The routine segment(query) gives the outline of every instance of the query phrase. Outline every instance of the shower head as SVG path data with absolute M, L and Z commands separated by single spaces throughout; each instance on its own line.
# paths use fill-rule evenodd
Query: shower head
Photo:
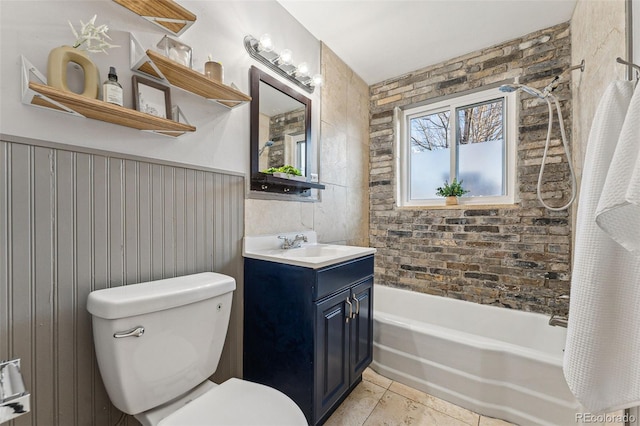
M 272 140 L 267 140 L 259 151 L 258 156 L 262 155 L 263 151 L 268 147 L 269 147 L 273 146 L 275 142 Z
M 544 99 L 546 95 L 534 88 L 521 84 L 517 83 L 511 84 L 505 84 L 500 86 L 499 89 L 500 91 L 510 93 L 508 92 L 513 92 L 521 89 L 522 90 L 534 96 Z
M 518 90 L 520 85 L 512 84 L 504 84 L 499 87 L 499 90 L 502 92 L 510 93 L 515 91 Z

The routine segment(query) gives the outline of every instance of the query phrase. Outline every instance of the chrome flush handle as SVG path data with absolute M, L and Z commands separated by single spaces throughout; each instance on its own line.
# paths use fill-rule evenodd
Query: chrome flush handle
M 116 338 L 136 337 L 140 337 L 144 334 L 145 330 L 143 326 L 138 326 L 128 330 L 114 333 L 113 337 Z

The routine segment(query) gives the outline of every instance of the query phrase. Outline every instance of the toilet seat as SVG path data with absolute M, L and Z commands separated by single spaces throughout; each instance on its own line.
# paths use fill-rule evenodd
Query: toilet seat
M 307 425 L 306 418 L 300 409 L 293 401 L 280 391 L 263 385 L 238 379 L 232 378 L 221 384 L 212 388 L 166 417 L 159 422 L 157 426 L 211 426 L 215 425 L 234 426 L 247 426 L 251 425 L 270 426 L 300 426 Z

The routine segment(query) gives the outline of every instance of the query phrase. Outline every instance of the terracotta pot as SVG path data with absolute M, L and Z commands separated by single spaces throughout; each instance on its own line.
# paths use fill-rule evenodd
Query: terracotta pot
M 458 200 L 456 196 L 449 196 L 445 198 L 445 204 L 448 205 L 456 205 L 458 204 Z
M 74 92 L 68 88 L 67 71 L 67 66 L 69 62 L 75 63 L 83 69 L 84 75 L 84 90 L 80 95 L 93 99 L 97 99 L 99 92 L 99 73 L 97 67 L 89 58 L 87 52 L 68 46 L 61 46 L 54 49 L 49 53 L 47 71 L 47 82 L 49 86 L 69 92 Z

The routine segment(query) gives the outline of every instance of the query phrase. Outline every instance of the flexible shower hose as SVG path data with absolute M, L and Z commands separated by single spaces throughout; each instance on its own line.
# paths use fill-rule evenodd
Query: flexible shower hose
M 565 131 L 560 105 L 556 97 L 549 93 L 544 97 L 548 105 L 549 119 L 548 130 L 542 159 L 542 163 L 540 168 L 537 185 L 537 195 L 538 199 L 545 208 L 554 211 L 560 211 L 568 209 L 575 200 L 576 196 L 576 188 L 577 184 Z M 571 178 L 571 198 L 564 206 L 558 207 L 552 207 L 546 204 L 542 197 L 541 192 L 542 180 L 548 151 L 549 147 L 553 121 L 553 109 L 549 98 L 553 99 L 556 107 L 561 133 L 562 142 L 569 167 Z

